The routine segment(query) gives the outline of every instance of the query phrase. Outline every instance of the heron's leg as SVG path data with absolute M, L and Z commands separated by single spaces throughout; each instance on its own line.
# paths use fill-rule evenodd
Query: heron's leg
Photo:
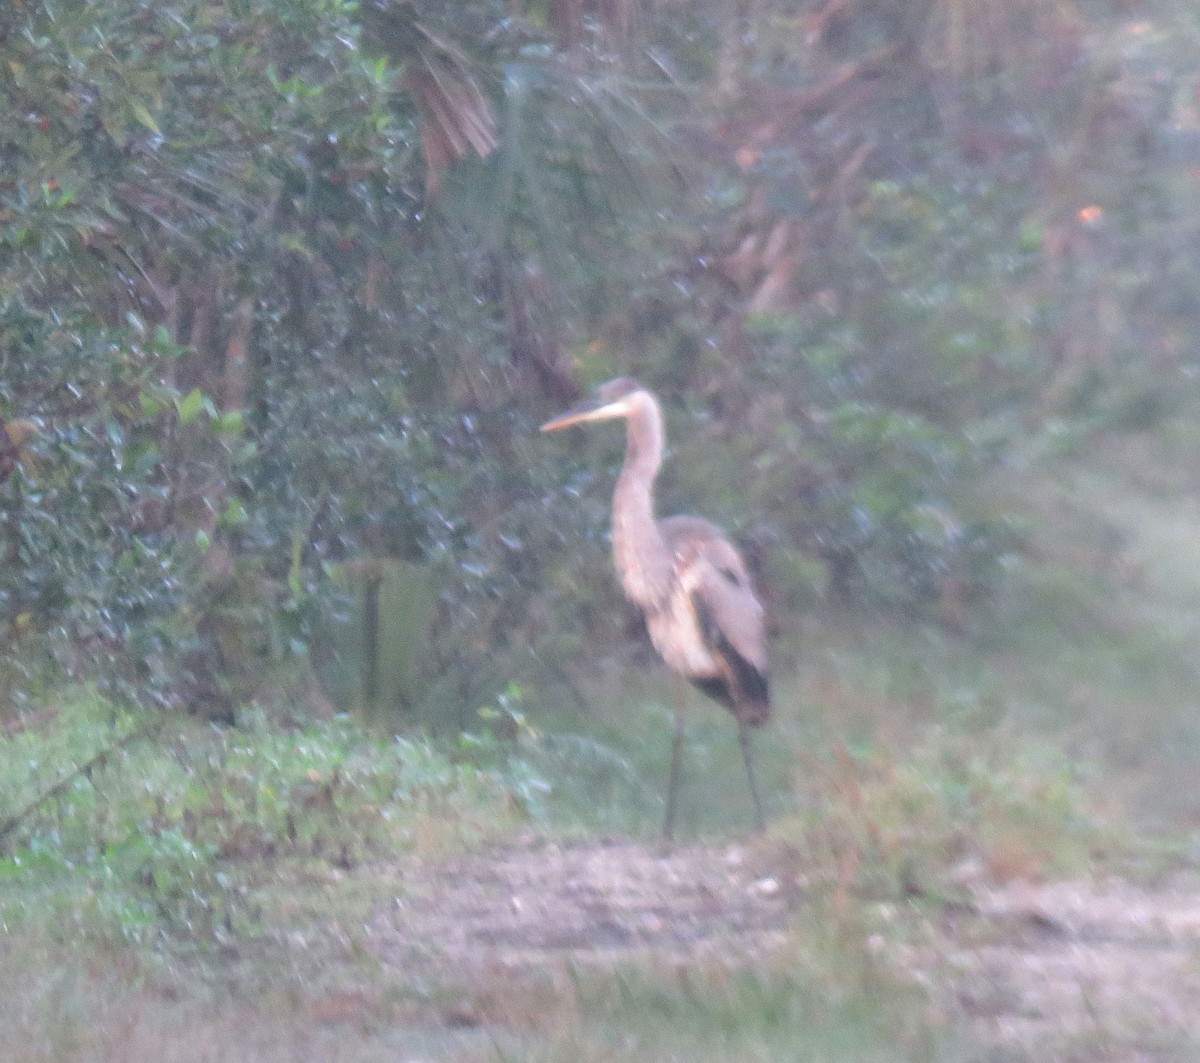
M 761 831 L 765 829 L 765 822 L 762 805 L 752 763 L 749 734 L 749 730 L 746 724 L 739 720 L 739 739 L 745 764 L 749 786 L 755 810 L 757 830 Z
M 673 841 L 673 828 L 675 809 L 676 793 L 678 786 L 684 734 L 684 705 L 686 694 L 686 687 L 681 683 L 676 683 L 674 710 L 674 733 L 672 745 L 672 754 L 668 784 L 663 835 L 665 841 Z

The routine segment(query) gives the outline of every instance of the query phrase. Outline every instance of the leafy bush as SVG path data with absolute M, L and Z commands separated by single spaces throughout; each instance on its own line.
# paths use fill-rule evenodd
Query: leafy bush
M 8 563 L 0 571 L 0 607 L 9 617 L 5 678 L 8 696 L 23 696 L 38 677 L 39 664 L 52 660 L 61 671 L 177 699 L 183 692 L 168 693 L 164 680 L 180 681 L 172 654 L 186 655 L 197 632 L 181 609 L 201 580 L 204 542 L 179 538 L 177 516 L 204 508 L 204 483 L 236 446 L 238 418 L 220 414 L 198 388 L 186 393 L 168 383 L 181 352 L 162 329 L 147 338 L 130 329 L 94 327 L 72 336 L 37 316 L 10 306 L 0 316 L 0 349 L 7 351 L 5 379 L 0 384 L 0 406 L 25 412 L 36 426 L 19 465 L 0 492 L 6 522 Z M 185 445 L 200 454 L 181 467 L 177 453 Z M 217 513 L 217 528 L 230 518 Z

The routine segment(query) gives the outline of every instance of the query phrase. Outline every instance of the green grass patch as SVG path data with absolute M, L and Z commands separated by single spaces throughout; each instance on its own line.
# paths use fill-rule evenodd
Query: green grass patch
M 512 825 L 524 815 L 520 794 L 498 771 L 451 756 L 422 739 L 379 737 L 346 716 L 292 728 L 254 717 L 235 729 L 216 728 L 190 719 L 149 717 L 123 710 L 98 697 L 80 692 L 49 709 L 11 721 L 0 739 L 0 807 L 14 811 L 0 856 L 0 917 L 11 926 L 40 921 L 148 940 L 163 932 L 180 932 L 200 942 L 226 934 L 249 914 L 244 902 L 256 881 L 282 863 L 344 869 L 401 852 L 428 852 L 474 843 Z

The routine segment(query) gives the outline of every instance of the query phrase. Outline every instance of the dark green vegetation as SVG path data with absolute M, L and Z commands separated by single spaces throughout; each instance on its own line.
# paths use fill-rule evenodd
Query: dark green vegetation
M 1026 57 L 1002 4 L 963 22 L 949 9 L 755 8 L 742 48 L 732 49 L 725 5 L 653 5 L 619 32 L 551 3 L 510 18 L 513 5 L 286 3 L 11 4 L 0 20 L 5 79 L 0 134 L 0 417 L 33 425 L 4 481 L 4 688 L 18 701 L 65 673 L 130 697 L 227 719 L 286 675 L 317 671 L 344 702 L 362 696 L 398 716 L 463 727 L 462 705 L 490 701 L 511 683 L 549 692 L 583 644 L 619 646 L 628 636 L 602 542 L 614 448 L 536 438 L 533 427 L 579 388 L 619 372 L 635 373 L 664 395 L 677 451 L 662 486 L 662 510 L 693 509 L 723 521 L 746 545 L 783 636 L 826 601 L 969 628 L 1035 532 L 989 480 L 1029 438 L 1154 426 L 1190 390 L 1191 239 L 1196 227 L 1185 15 L 1139 24 L 1026 0 L 1046 48 Z M 404 643 L 402 675 L 380 676 L 377 659 L 380 609 L 387 639 Z M 359 648 L 350 675 L 330 645 Z
M 928 944 L 929 927 L 980 884 L 1131 868 L 1146 879 L 1194 862 L 1197 646 L 1200 467 L 1196 374 L 1200 15 L 1178 2 L 653 0 L 414 0 L 10 0 L 0 6 L 0 958 L 1 1019 L 27 1059 L 189 1058 L 181 1044 L 206 1042 L 217 1059 L 294 1059 L 289 1029 L 306 1029 L 330 1058 L 754 1059 L 986 1058 L 991 1044 L 887 950 Z M 456 856 L 531 835 L 594 845 L 601 834 L 650 839 L 661 817 L 671 695 L 612 579 L 604 531 L 619 441 L 539 438 L 535 427 L 593 382 L 636 374 L 663 397 L 671 443 L 659 507 L 718 519 L 743 544 L 771 616 L 778 716 L 760 746 L 773 830 L 755 851 L 765 883 L 804 884 L 804 900 L 771 949 L 736 961 L 619 957 L 601 971 L 583 961 L 508 980 L 380 960 L 374 912 Z M 694 862 L 709 868 L 751 820 L 730 720 L 695 696 L 680 835 L 712 844 Z M 1141 1041 L 1101 1015 L 1094 1030 L 1068 1032 L 1062 1058 L 1178 1051 L 1169 1028 Z

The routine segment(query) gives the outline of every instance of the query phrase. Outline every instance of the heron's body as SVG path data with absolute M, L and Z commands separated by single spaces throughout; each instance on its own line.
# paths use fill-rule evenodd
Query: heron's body
M 652 643 L 669 666 L 733 712 L 738 721 L 752 794 L 761 827 L 762 814 L 749 756 L 746 728 L 764 723 L 771 712 L 762 607 L 756 598 L 742 557 L 717 526 L 702 518 L 684 515 L 656 520 L 652 488 L 663 458 L 664 434 L 661 410 L 652 394 L 631 380 L 619 379 L 602 386 L 596 397 L 545 424 L 542 431 L 551 431 L 581 423 L 620 418 L 626 420 L 627 452 L 614 494 L 612 538 L 615 565 L 626 596 L 643 611 Z M 678 713 L 664 834 L 670 835 L 683 720 Z

